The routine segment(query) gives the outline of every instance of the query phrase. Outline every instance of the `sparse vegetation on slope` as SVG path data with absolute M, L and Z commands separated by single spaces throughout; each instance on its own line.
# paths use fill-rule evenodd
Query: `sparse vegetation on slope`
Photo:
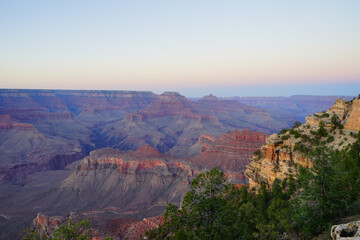
M 165 214 L 165 223 L 158 228 L 147 232 L 148 239 L 298 239 L 310 239 L 324 232 L 329 232 L 330 226 L 343 217 L 360 213 L 360 184 L 358 180 L 360 173 L 360 138 L 354 143 L 340 150 L 327 147 L 322 139 L 326 137 L 320 132 L 314 138 L 318 137 L 318 143 L 312 149 L 306 149 L 306 156 L 312 160 L 313 164 L 312 168 L 299 167 L 299 172 L 294 178 L 290 176 L 282 181 L 276 179 L 269 190 L 263 183 L 256 194 L 255 189 L 248 190 L 245 186 L 239 189 L 228 183 L 222 172 L 215 168 L 208 172 L 199 175 L 192 183 L 192 190 L 187 193 L 179 208 L 173 205 L 169 205 Z

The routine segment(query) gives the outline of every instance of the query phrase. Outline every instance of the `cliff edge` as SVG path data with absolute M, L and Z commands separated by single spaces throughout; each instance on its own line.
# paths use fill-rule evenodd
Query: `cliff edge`
M 295 176 L 300 165 L 306 167 L 312 167 L 312 161 L 306 157 L 306 151 L 316 145 L 318 141 L 324 141 L 327 147 L 337 149 L 341 149 L 350 144 L 356 141 L 357 135 L 360 128 L 360 98 L 349 101 L 341 99 L 337 99 L 334 104 L 329 110 L 313 114 L 306 117 L 306 124 L 296 124 L 290 129 L 284 129 L 278 134 L 273 134 L 266 139 L 266 144 L 262 146 L 260 151 L 255 152 L 250 162 L 246 167 L 245 175 L 249 178 L 250 188 L 254 187 L 257 188 L 262 184 L 266 184 L 269 188 L 276 178 L 282 180 L 289 176 Z

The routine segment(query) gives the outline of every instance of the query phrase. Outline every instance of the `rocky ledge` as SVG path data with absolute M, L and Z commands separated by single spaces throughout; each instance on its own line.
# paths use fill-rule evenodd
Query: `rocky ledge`
M 354 221 L 348 223 L 337 225 L 332 226 L 331 231 L 331 236 L 333 240 L 349 240 L 351 239 L 356 240 L 354 239 L 359 240 L 360 238 L 360 221 Z
M 298 166 L 312 167 L 312 162 L 306 158 L 306 152 L 302 147 L 312 148 L 308 140 L 312 139 L 317 133 L 322 126 L 327 131 L 326 146 L 337 149 L 341 149 L 348 145 L 356 141 L 357 133 L 360 129 L 360 99 L 354 99 L 348 102 L 339 98 L 329 110 L 317 113 L 306 117 L 306 123 L 297 125 L 290 129 L 284 129 L 278 134 L 274 134 L 266 139 L 266 144 L 261 147 L 261 151 L 255 153 L 252 157 L 251 161 L 246 167 L 245 175 L 249 178 L 250 187 L 258 188 L 263 183 L 270 187 L 276 178 L 282 180 L 288 176 L 295 176 L 298 171 Z

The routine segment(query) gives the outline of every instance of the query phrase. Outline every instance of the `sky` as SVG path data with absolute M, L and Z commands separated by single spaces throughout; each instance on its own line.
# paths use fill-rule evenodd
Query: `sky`
M 288 96 L 297 94 L 326 95 L 356 95 L 360 93 L 360 0 L 303 0 L 299 1 L 277 0 L 170 0 L 130 0 L 126 1 L 92 0 L 0 0 L 0 88 L 65 89 L 143 90 L 158 93 L 165 91 L 177 91 L 188 97 L 200 97 L 211 93 L 218 96 Z

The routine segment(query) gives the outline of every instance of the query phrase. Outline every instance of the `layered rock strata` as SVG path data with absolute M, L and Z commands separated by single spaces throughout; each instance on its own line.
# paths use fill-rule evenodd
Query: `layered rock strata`
M 360 130 L 360 99 L 354 99 L 348 102 L 339 98 L 329 110 L 317 113 L 306 117 L 306 123 L 292 129 L 284 131 L 280 134 L 274 134 L 266 139 L 266 144 L 261 147 L 261 154 L 254 155 L 250 163 L 247 167 L 245 174 L 249 179 L 250 187 L 258 188 L 260 184 L 264 183 L 268 186 L 272 185 L 273 181 L 277 178 L 281 180 L 291 175 L 296 175 L 299 166 L 312 167 L 312 163 L 298 147 L 304 145 L 311 147 L 305 140 L 310 139 L 323 125 L 328 133 L 328 137 L 325 144 L 336 149 L 340 149 L 356 141 L 357 132 Z
M 202 146 L 198 155 L 191 159 L 192 164 L 200 169 L 210 169 L 214 167 L 219 167 L 227 176 L 230 179 L 235 183 L 247 183 L 246 179 L 244 175 L 245 166 L 248 164 L 253 153 L 264 143 L 266 138 L 268 135 L 251 131 L 245 129 L 242 131 L 234 130 L 233 132 L 224 134 L 215 139 L 206 136 L 202 136 L 199 141 L 203 142 Z

